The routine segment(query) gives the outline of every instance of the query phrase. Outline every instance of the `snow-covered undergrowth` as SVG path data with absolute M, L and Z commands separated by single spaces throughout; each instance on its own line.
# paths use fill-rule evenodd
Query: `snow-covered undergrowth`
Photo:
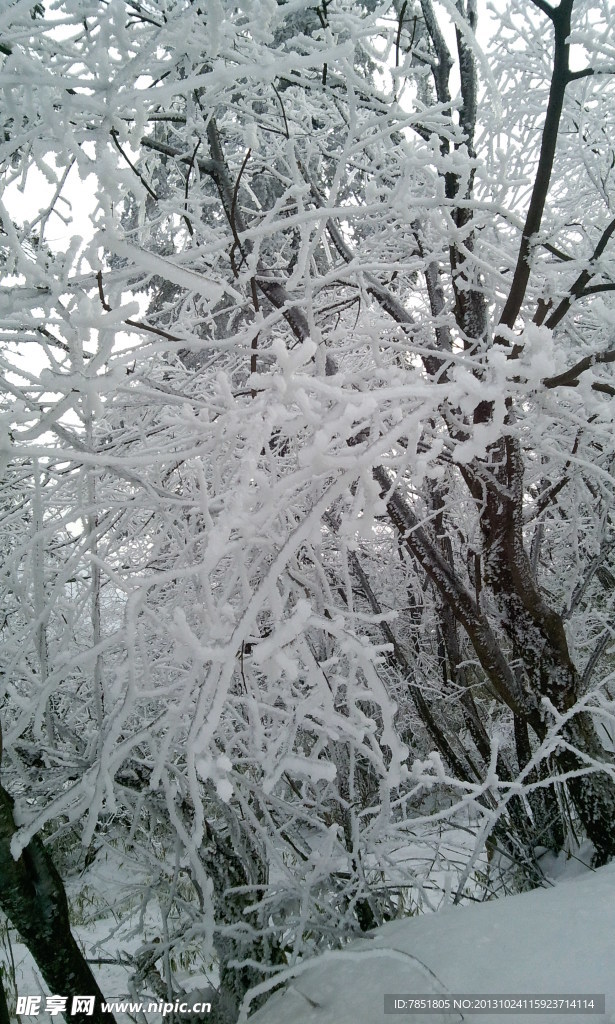
M 475 905 L 442 909 L 439 913 L 403 919 L 384 926 L 339 952 L 332 952 L 305 966 L 250 1019 L 250 1024 L 384 1024 L 395 1019 L 434 1024 L 473 1024 L 536 1021 L 537 1017 L 517 1012 L 506 1016 L 467 1012 L 423 1015 L 384 1015 L 384 993 L 400 995 L 497 994 L 531 995 L 541 993 L 566 995 L 605 994 L 607 1014 L 596 1017 L 603 1024 L 615 1022 L 615 977 L 613 973 L 613 936 L 615 932 L 615 863 L 594 872 L 571 877 L 569 869 L 548 888 Z M 584 1014 L 555 1012 L 542 1017 L 551 1024 L 595 1019 Z
M 600 1024 L 615 1023 L 615 982 L 612 969 L 613 935 L 615 931 L 615 863 L 592 873 L 588 868 L 590 849 L 581 849 L 577 857 L 554 859 L 548 854 L 539 861 L 545 874 L 545 888 L 518 895 L 489 898 L 497 890 L 495 868 L 491 889 L 480 888 L 481 873 L 472 876 L 473 898 L 466 886 L 464 905 L 454 906 L 454 833 L 444 842 L 451 859 L 434 866 L 429 888 L 412 894 L 414 910 L 420 902 L 423 911 L 390 923 L 337 951 L 329 951 L 282 973 L 288 982 L 257 1012 L 250 1015 L 251 997 L 244 1002 L 242 1020 L 257 1024 L 386 1024 L 394 1017 L 384 1013 L 384 995 L 515 994 L 606 995 L 606 1016 L 599 1015 Z M 107 999 L 134 998 L 133 970 L 144 935 L 155 942 L 162 926 L 154 902 L 148 905 L 140 928 L 134 928 L 140 913 L 135 901 L 137 866 L 102 857 L 87 873 L 88 885 L 72 885 L 75 931 Z M 194 949 L 194 957 L 176 965 L 175 978 L 185 993 L 204 995 L 217 980 L 216 965 L 205 964 Z M 17 995 L 48 993 L 25 947 L 13 935 L 11 952 Z M 404 1016 L 404 1020 L 437 1024 L 535 1020 L 521 1013 L 500 1017 L 466 1011 L 456 1013 Z M 128 902 L 104 908 L 103 893 L 112 880 L 116 892 L 124 886 Z M 424 848 L 417 844 L 399 852 L 398 872 L 405 866 L 408 871 Z M 548 1024 L 590 1020 L 586 1015 L 550 1013 L 544 1018 Z M 145 1014 L 142 1024 L 159 1024 L 161 1014 Z M 118 1024 L 130 1024 L 132 1016 L 116 1012 Z M 462 855 L 463 835 L 457 832 L 457 855 Z M 153 991 L 145 978 L 145 990 Z

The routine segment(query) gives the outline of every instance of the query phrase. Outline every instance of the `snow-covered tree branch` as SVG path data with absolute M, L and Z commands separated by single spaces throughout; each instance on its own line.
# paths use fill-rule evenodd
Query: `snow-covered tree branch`
M 55 4 L 15 4 L 0 16 L 3 112 L 1 224 L 3 696 L 2 792 L 15 814 L 0 834 L 0 858 L 18 865 L 33 845 L 60 859 L 82 842 L 92 872 L 101 857 L 142 865 L 132 985 L 175 995 L 183 989 L 175 964 L 199 950 L 220 1021 L 234 1022 L 247 991 L 304 959 L 421 904 L 458 826 L 474 836 L 460 861 L 449 858 L 459 900 L 478 877 L 522 888 L 541 884 L 540 850 L 568 850 L 587 837 L 598 865 L 615 854 L 615 775 L 612 755 L 614 274 L 612 49 L 608 8 L 584 0 L 530 1 L 489 15 L 479 3 L 328 0 L 322 3 L 162 0 L 100 5 L 64 0 Z M 11 903 L 0 888 L 0 906 L 22 932 Z M 92 208 L 86 227 L 75 228 L 81 202 Z M 410 842 L 424 852 L 398 868 Z M 159 935 L 143 925 L 154 905 Z

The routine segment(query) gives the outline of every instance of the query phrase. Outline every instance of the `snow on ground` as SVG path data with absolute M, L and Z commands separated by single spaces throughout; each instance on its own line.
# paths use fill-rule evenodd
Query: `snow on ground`
M 547 1024 L 572 1024 L 576 1021 L 615 1024 L 615 863 L 597 871 L 559 881 L 553 887 L 471 906 L 447 908 L 436 913 L 389 923 L 339 952 L 331 952 L 306 966 L 249 1019 L 250 1024 L 391 1024 L 395 1020 L 412 1024 L 497 1024 L 543 1020 Z M 503 1015 L 476 1013 L 384 1014 L 384 993 L 402 995 L 495 994 L 606 994 L 606 1014 L 550 1013 L 540 1017 L 519 1012 Z
M 544 867 L 555 884 L 550 888 L 463 907 L 446 907 L 437 911 L 392 922 L 338 952 L 329 952 L 303 966 L 259 1011 L 249 1017 L 249 1024 L 391 1024 L 395 1020 L 409 1024 L 500 1024 L 543 1020 L 547 1024 L 572 1024 L 577 1021 L 615 1024 L 615 863 L 591 873 L 576 859 L 563 864 L 563 858 Z M 470 1013 L 383 1014 L 384 993 L 400 995 L 526 995 L 542 993 L 565 995 L 605 994 L 606 1014 L 554 1013 L 540 1017 L 519 1012 L 503 1015 Z M 117 939 L 105 942 L 102 936 L 113 931 L 113 919 L 86 921 L 74 929 L 87 951 L 102 941 L 93 954 L 104 958 L 116 952 Z M 13 942 L 18 994 L 44 994 L 45 988 L 23 945 Z M 107 964 L 93 968 L 107 999 L 126 997 L 129 976 L 126 968 Z M 128 931 L 119 944 L 129 950 L 141 940 L 129 934 L 130 915 L 120 908 L 114 922 Z M 186 989 L 204 988 L 211 979 L 189 972 L 180 979 Z M 163 1024 L 162 1014 L 146 1014 L 139 1019 L 150 1024 Z M 60 1020 L 43 1012 L 36 1018 L 22 1018 L 46 1024 Z M 135 1018 L 118 1013 L 118 1024 L 130 1024 Z M 154 935 L 159 926 L 153 913 L 148 928 Z
M 89 961 L 95 978 L 107 1001 L 139 1001 L 131 994 L 130 981 L 133 968 L 130 959 L 145 942 L 159 941 L 162 931 L 160 915 L 153 897 L 143 909 L 141 899 L 150 886 L 151 870 L 126 853 L 105 845 L 101 849 L 92 865 L 66 882 L 73 920 L 72 932 Z M 10 1009 L 14 1009 L 16 996 L 40 996 L 44 999 L 50 992 L 27 948 L 11 928 L 10 949 L 3 941 L 0 918 L 0 970 L 4 969 L 7 975 L 7 995 Z M 193 963 L 176 969 L 174 978 L 190 994 L 184 997 L 188 1003 L 205 1001 L 210 984 L 218 980 L 214 969 L 209 977 L 200 970 L 201 963 L 197 948 Z M 165 1021 L 161 1013 L 142 1013 L 136 1017 L 132 1013 L 117 1011 L 114 1017 L 119 1024 L 161 1024 Z M 63 1024 L 64 1017 L 47 1013 L 43 1005 L 37 1015 L 21 1016 L 21 1024 Z M 142 1001 L 159 1001 L 160 997 L 150 992 Z M 116 962 L 119 956 L 124 962 Z

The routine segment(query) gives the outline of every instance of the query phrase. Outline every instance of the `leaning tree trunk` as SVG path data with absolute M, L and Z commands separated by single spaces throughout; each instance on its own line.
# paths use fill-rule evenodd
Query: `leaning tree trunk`
M 496 484 L 483 502 L 480 523 L 483 536 L 486 581 L 489 585 L 499 612 L 499 622 L 520 662 L 525 702 L 521 715 L 542 741 L 548 733 L 548 715 L 543 702 L 547 699 L 558 714 L 564 715 L 572 710 L 581 696 L 581 679 L 570 652 L 563 619 L 547 602 L 533 574 L 523 540 L 523 463 L 518 442 L 510 438 L 503 438 L 490 449 L 494 457 Z M 554 760 L 563 774 L 581 772 L 567 780 L 566 785 L 579 818 L 595 849 L 595 864 L 603 864 L 615 855 L 615 780 L 612 760 L 602 746 L 589 712 L 579 712 L 562 725 L 561 735 L 567 747 L 555 751 Z
M 39 838 L 34 837 L 16 861 L 11 852 L 11 841 L 17 830 L 14 818 L 12 798 L 0 783 L 0 907 L 21 936 L 39 968 L 51 994 L 68 997 L 66 1018 L 77 1024 L 114 1024 L 115 1018 L 112 1013 L 102 1011 L 103 996 L 89 966 L 71 932 L 68 903 L 64 886 L 49 854 Z M 95 996 L 94 1013 L 76 1013 L 69 1016 L 73 996 Z M 2 996 L 0 996 L 0 1023 L 3 1021 Z

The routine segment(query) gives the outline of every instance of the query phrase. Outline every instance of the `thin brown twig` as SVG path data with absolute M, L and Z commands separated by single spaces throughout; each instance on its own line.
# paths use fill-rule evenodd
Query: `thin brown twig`
M 244 263 L 245 257 L 242 250 L 235 219 L 239 188 L 242 176 L 251 154 L 250 147 L 246 153 L 243 161 L 234 187 L 230 212 L 230 224 L 234 239 L 230 254 L 231 265 L 236 279 L 239 275 L 239 269 L 236 265 L 234 257 L 235 248 L 239 248 Z M 250 374 L 256 373 L 257 365 L 257 355 L 259 334 L 257 333 L 251 343 Z M 256 314 L 260 311 L 256 278 L 252 276 L 250 280 L 251 295 L 253 307 Z M 257 391 L 251 388 L 251 397 L 256 397 Z
M 239 277 L 239 269 L 236 265 L 234 257 L 235 249 L 239 249 L 243 262 L 245 258 L 241 248 L 241 244 L 236 226 L 235 217 L 239 187 L 244 170 L 251 155 L 250 147 L 247 151 L 243 161 L 234 187 L 231 205 L 230 216 L 230 225 L 234 240 L 230 253 L 230 258 L 231 264 L 235 278 Z
M 122 322 L 129 326 L 151 333 L 171 341 L 178 342 L 182 340 L 179 336 L 176 336 L 162 329 L 134 320 L 131 318 L 127 318 Z M 99 295 L 102 307 L 107 312 L 112 312 L 112 308 L 106 301 L 104 294 L 102 271 L 98 270 L 96 277 Z
M 118 140 L 116 130 L 112 128 L 110 134 L 114 144 L 117 149 L 136 175 L 152 198 L 157 201 L 158 200 L 158 196 L 124 151 Z
M 285 127 L 285 131 L 284 133 L 287 140 L 290 138 L 288 123 L 287 118 L 285 113 L 285 109 L 280 95 L 278 90 L 274 82 L 272 82 L 272 87 L 280 105 L 284 122 Z
M 398 21 L 398 25 L 396 39 L 396 49 L 395 64 L 396 68 L 399 67 L 400 45 L 403 22 L 407 6 L 407 0 L 404 0 L 400 13 Z
M 186 176 L 185 188 L 184 217 L 191 239 L 194 235 L 194 230 L 187 213 L 188 209 L 188 199 L 190 175 L 194 167 L 196 156 L 202 140 L 199 139 L 191 157 Z

